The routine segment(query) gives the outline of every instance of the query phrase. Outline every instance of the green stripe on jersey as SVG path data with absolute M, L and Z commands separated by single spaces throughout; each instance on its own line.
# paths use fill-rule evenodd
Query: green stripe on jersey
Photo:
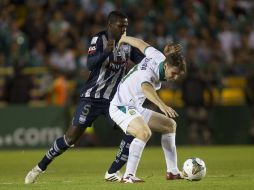
M 166 81 L 165 76 L 165 72 L 164 65 L 165 61 L 162 61 L 159 65 L 159 77 L 160 81 Z
M 119 110 L 120 109 L 123 113 L 126 113 L 126 109 L 125 106 L 117 106 Z

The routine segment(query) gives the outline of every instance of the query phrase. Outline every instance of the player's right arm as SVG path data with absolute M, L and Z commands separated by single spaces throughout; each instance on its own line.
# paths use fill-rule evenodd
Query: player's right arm
M 170 107 L 168 106 L 161 100 L 153 86 L 148 82 L 143 82 L 141 86 L 143 92 L 146 98 L 152 102 L 159 107 L 159 108 L 166 116 L 171 117 L 177 117 L 178 115 L 176 111 Z
M 108 40 L 108 41 L 107 45 L 105 49 L 103 49 L 103 45 L 102 38 L 101 36 L 96 36 L 94 37 L 93 37 L 90 43 L 90 46 L 88 52 L 87 62 L 87 66 L 90 71 L 97 67 L 102 65 L 102 64 L 110 54 L 113 50 L 114 46 L 114 40 Z
M 165 56 L 159 51 L 153 47 L 149 45 L 149 44 L 142 40 L 134 37 L 126 36 L 126 34 L 123 34 L 121 38 L 118 43 L 119 45 L 123 43 L 126 43 L 136 48 L 147 57 L 149 57 L 153 58 L 156 63 L 160 63 L 165 60 Z
M 120 46 L 122 43 L 126 43 L 132 46 L 138 48 L 144 55 L 145 53 L 145 49 L 150 46 L 149 44 L 145 42 L 141 39 L 135 38 L 136 37 L 126 36 L 126 33 L 124 33 L 121 37 L 121 38 L 118 43 Z

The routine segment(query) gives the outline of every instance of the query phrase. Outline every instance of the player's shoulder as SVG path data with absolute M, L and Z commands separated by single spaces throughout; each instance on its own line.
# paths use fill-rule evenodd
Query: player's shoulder
M 104 35 L 106 38 L 107 34 L 106 31 L 101 31 L 92 36 L 91 40 L 90 40 L 92 45 L 97 43 L 99 39 L 103 37 Z
M 101 31 L 97 33 L 94 35 L 93 34 L 93 38 L 104 38 L 102 37 L 107 38 L 107 33 L 104 29 L 103 31 Z
M 100 37 L 104 35 L 105 37 L 107 34 L 105 30 L 104 30 L 102 31 L 101 31 L 95 34 L 94 36 L 96 36 Z
M 147 46 L 144 50 L 145 55 L 146 53 L 148 54 L 152 53 L 155 54 L 153 53 L 157 54 L 161 54 L 162 52 L 156 48 L 152 46 L 148 45 L 150 46 Z M 148 51 L 150 53 L 147 53 Z
M 151 46 L 149 46 L 144 50 L 144 55 L 145 53 L 146 57 L 151 58 L 157 63 L 160 63 L 166 59 L 165 55 L 159 50 Z

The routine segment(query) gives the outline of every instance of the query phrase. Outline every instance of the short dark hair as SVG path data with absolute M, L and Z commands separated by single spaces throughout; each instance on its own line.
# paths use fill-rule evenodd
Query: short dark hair
M 107 23 L 110 23 L 108 22 L 113 23 L 114 23 L 118 21 L 120 19 L 124 19 L 128 18 L 126 14 L 120 11 L 114 11 L 110 12 L 107 19 Z

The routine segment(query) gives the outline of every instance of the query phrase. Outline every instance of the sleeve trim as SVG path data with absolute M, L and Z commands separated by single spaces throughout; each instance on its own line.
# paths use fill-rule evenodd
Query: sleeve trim
M 153 46 L 148 46 L 144 49 L 144 53 L 145 55 L 145 51 L 150 47 L 151 47 Z
M 152 86 L 153 86 L 151 82 L 147 81 L 145 81 L 141 83 L 141 87 L 142 85 L 142 84 L 146 83 L 151 85 Z

